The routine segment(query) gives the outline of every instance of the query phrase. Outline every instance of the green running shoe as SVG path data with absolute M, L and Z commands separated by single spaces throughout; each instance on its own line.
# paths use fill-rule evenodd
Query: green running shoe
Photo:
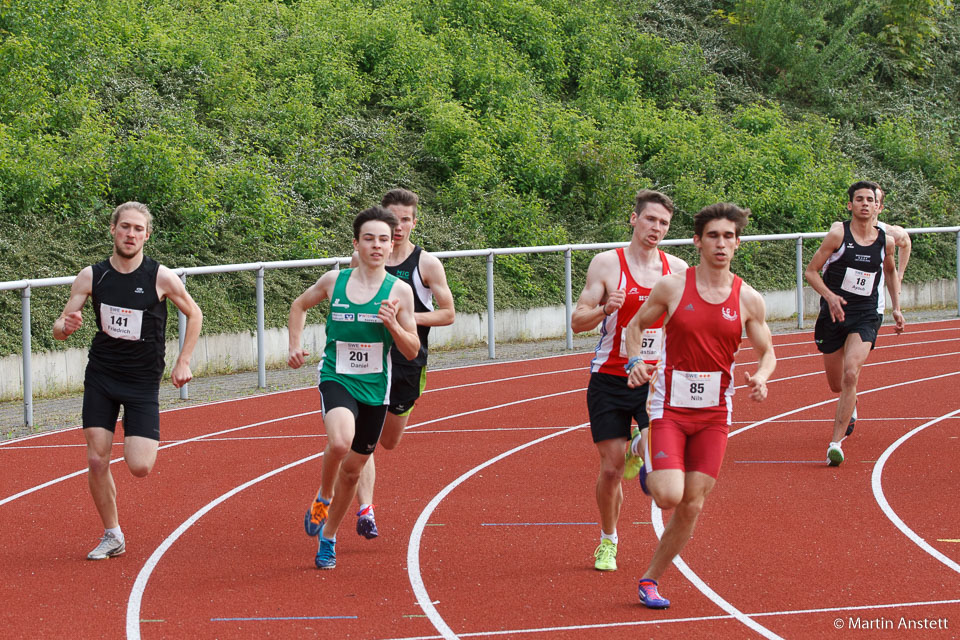
M 644 464 L 642 456 L 633 455 L 633 444 L 641 434 L 639 428 L 634 427 L 631 433 L 631 439 L 628 443 L 625 452 L 625 464 L 623 478 L 629 480 L 636 478 Z
M 602 571 L 615 571 L 617 567 L 616 563 L 617 545 L 606 539 L 602 539 L 594 554 L 595 560 L 595 569 Z

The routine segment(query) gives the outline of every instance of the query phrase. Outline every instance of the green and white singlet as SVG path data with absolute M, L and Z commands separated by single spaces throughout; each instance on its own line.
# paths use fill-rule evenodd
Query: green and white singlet
M 387 273 L 380 288 L 370 301 L 360 304 L 350 301 L 346 294 L 346 286 L 353 269 L 344 269 L 337 275 L 326 324 L 326 344 L 323 356 L 318 368 L 320 382 L 333 380 L 341 384 L 358 401 L 372 406 L 388 404 L 390 395 L 391 367 L 390 349 L 393 343 L 392 335 L 377 316 L 382 301 L 388 298 L 397 278 Z

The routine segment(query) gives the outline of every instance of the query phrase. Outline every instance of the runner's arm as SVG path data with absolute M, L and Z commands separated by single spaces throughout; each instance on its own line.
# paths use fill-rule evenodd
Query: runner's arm
M 758 366 L 755 374 L 745 373 L 746 381 L 750 389 L 750 398 L 756 401 L 763 401 L 767 395 L 766 383 L 776 366 L 776 360 L 770 330 L 765 319 L 765 303 L 761 295 L 751 287 L 744 283 L 741 289 L 741 309 L 745 322 L 744 328 L 758 359 Z
M 418 355 L 420 344 L 413 312 L 413 293 L 411 287 L 405 282 L 397 280 L 394 284 L 388 299 L 382 301 L 378 316 L 390 332 L 398 349 L 405 358 L 412 360 Z
M 808 264 L 804 273 L 806 280 L 815 291 L 827 301 L 832 321 L 842 321 L 844 317 L 843 307 L 846 303 L 841 296 L 834 293 L 828 288 L 823 280 L 820 272 L 827 260 L 839 247 L 843 240 L 843 223 L 837 222 L 832 225 L 830 230 L 811 260 Z
M 898 225 L 887 225 L 887 229 L 894 238 L 897 252 L 897 265 L 898 281 L 901 285 L 906 268 L 909 261 L 912 249 L 912 241 L 909 235 L 904 228 Z
M 329 297 L 339 271 L 333 269 L 323 274 L 319 280 L 292 302 L 288 322 L 288 358 L 287 362 L 290 367 L 296 369 L 303 365 L 306 357 L 311 355 L 301 347 L 301 339 L 306 320 L 307 311 Z
M 435 310 L 423 312 L 413 312 L 416 324 L 422 326 L 445 326 L 453 324 L 455 317 L 455 310 L 453 294 L 449 288 L 444 268 L 440 260 L 434 256 L 426 253 L 421 253 L 420 266 L 424 284 L 431 289 L 437 304 Z
M 88 266 L 82 270 L 75 279 L 71 286 L 70 295 L 62 313 L 54 323 L 52 329 L 54 338 L 58 340 L 64 340 L 77 330 L 82 324 L 82 315 L 81 311 L 86 301 L 92 294 L 92 267 Z
M 883 269 L 887 290 L 890 296 L 892 312 L 895 323 L 895 333 L 901 333 L 904 328 L 904 318 L 901 312 L 899 295 L 900 291 L 900 283 L 894 262 L 893 254 L 895 243 L 894 239 L 892 235 L 888 235 L 886 243 L 886 253 L 883 264 Z M 878 291 L 878 296 L 883 294 Z
M 605 317 L 614 313 L 619 309 L 625 299 L 625 293 L 618 289 L 607 292 L 606 276 L 614 266 L 612 260 L 616 260 L 616 252 L 607 251 L 594 256 L 589 266 L 585 284 L 571 317 L 571 328 L 574 333 L 594 330 Z
M 160 297 L 169 299 L 186 317 L 186 327 L 182 346 L 171 372 L 171 383 L 177 388 L 181 387 L 192 379 L 192 373 L 190 369 L 190 362 L 201 331 L 203 316 L 202 312 L 187 290 L 183 282 L 167 267 L 160 265 L 157 276 L 157 284 Z

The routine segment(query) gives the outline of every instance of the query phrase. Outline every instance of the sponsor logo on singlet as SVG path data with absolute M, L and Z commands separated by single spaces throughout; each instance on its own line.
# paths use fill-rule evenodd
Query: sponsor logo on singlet
M 738 316 L 737 311 L 724 307 L 721 309 L 722 316 L 725 320 L 732 321 L 736 321 Z

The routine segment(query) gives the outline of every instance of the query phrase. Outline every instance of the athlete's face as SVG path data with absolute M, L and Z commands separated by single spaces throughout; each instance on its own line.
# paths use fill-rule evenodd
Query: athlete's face
M 111 224 L 110 232 L 114 239 L 114 250 L 116 254 L 126 259 L 132 259 L 142 252 L 144 244 L 150 235 L 145 216 L 135 209 L 126 209 L 120 212 L 116 224 Z
M 699 251 L 702 261 L 713 267 L 723 267 L 729 265 L 737 248 L 740 244 L 740 240 L 736 233 L 736 225 L 733 221 L 723 218 L 712 220 L 705 225 L 702 236 L 694 235 L 694 243 Z
M 386 222 L 379 220 L 369 220 L 360 227 L 359 238 L 354 240 L 354 248 L 357 252 L 359 260 L 369 266 L 382 266 L 393 249 L 393 237 L 390 227 Z
M 672 215 L 664 206 L 658 203 L 647 202 L 640 214 L 631 211 L 630 224 L 634 227 L 633 236 L 637 241 L 652 248 L 657 246 L 663 239 L 668 232 Z
M 395 246 L 399 246 L 407 242 L 413 229 L 415 228 L 417 220 L 416 215 L 416 207 L 411 205 L 391 204 L 386 208 L 396 216 L 399 222 L 394 231 L 393 238 Z
M 879 208 L 877 196 L 873 189 L 866 188 L 855 191 L 851 201 L 847 203 L 847 208 L 851 213 L 853 218 L 858 219 L 872 220 L 879 212 Z

